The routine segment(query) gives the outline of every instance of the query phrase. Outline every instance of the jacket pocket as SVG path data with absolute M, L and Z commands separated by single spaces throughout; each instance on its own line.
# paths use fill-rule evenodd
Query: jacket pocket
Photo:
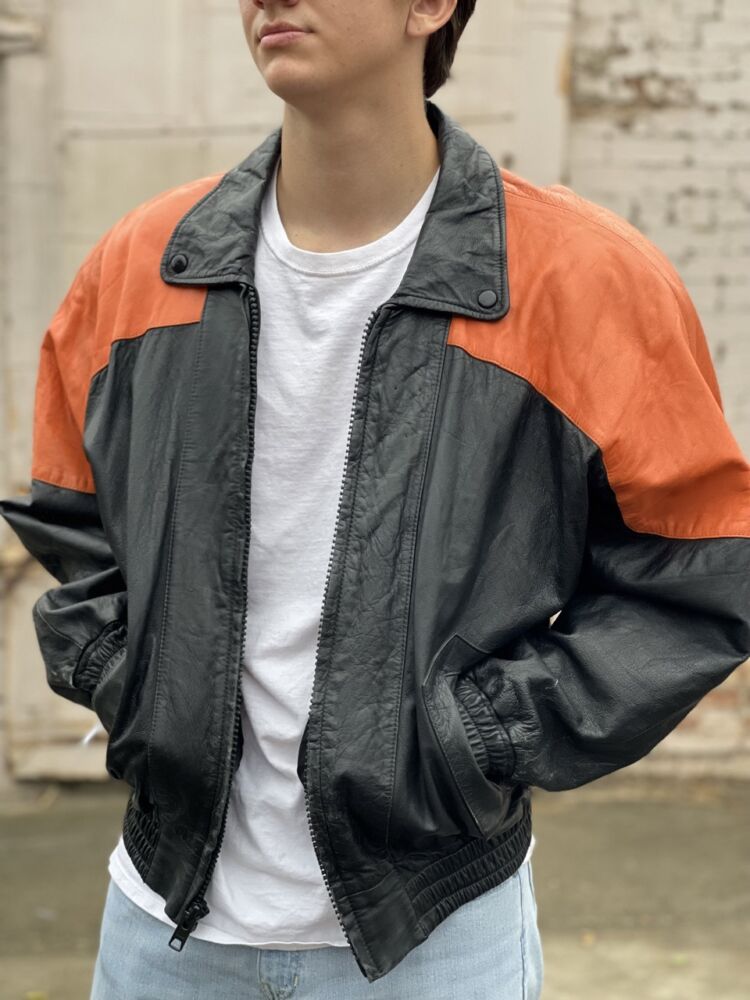
M 487 655 L 466 641 L 456 632 L 444 642 L 431 661 L 421 686 L 422 700 L 440 754 L 437 758 L 445 779 L 445 785 L 464 818 L 468 832 L 477 837 L 488 839 L 514 823 L 520 814 L 523 785 L 492 780 L 486 773 L 488 760 L 480 732 L 466 704 L 461 702 L 456 694 L 456 685 L 465 672 Z

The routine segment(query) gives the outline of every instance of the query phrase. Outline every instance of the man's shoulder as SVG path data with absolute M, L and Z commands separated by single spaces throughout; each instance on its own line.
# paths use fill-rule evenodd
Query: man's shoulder
M 614 272 L 627 281 L 643 281 L 652 286 L 668 287 L 679 297 L 684 291 L 684 284 L 674 265 L 663 250 L 624 217 L 607 207 L 591 200 L 564 184 L 537 185 L 527 178 L 503 167 L 501 173 L 505 197 L 510 251 L 522 252 L 530 264 L 542 258 L 548 263 L 556 258 L 567 269 L 576 263 L 588 281 L 609 280 Z
M 125 258 L 136 246 L 140 252 L 160 260 L 174 229 L 182 217 L 194 207 L 221 182 L 225 172 L 208 175 L 170 187 L 139 203 L 123 215 L 105 232 L 91 252 L 89 264 L 109 270 L 113 267 L 119 270 Z
M 163 282 L 160 273 L 160 263 L 174 229 L 182 217 L 215 188 L 225 173 L 206 176 L 170 187 L 136 205 L 114 222 L 92 246 L 79 266 L 50 323 L 49 335 L 57 341 L 59 355 L 79 350 L 82 337 L 87 339 L 92 373 L 107 363 L 112 342 L 137 337 L 150 327 L 178 325 L 197 321 L 201 313 L 205 288 L 176 288 Z

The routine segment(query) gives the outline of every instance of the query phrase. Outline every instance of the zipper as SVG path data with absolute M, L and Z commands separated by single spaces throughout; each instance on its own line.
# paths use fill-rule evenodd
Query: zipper
M 242 692 L 241 677 L 244 652 L 247 612 L 247 576 L 250 539 L 250 493 L 251 471 L 254 442 L 254 417 L 257 394 L 257 343 L 260 324 L 260 307 L 254 286 L 241 285 L 241 298 L 250 329 L 250 361 L 251 397 L 248 409 L 248 452 L 245 469 L 245 505 L 246 529 L 241 579 L 242 583 L 243 607 L 241 643 L 229 771 L 225 803 L 218 840 L 204 878 L 198 891 L 186 908 L 169 941 L 169 946 L 177 951 L 181 951 L 188 937 L 195 929 L 199 921 L 211 911 L 205 900 L 205 894 L 214 870 L 224 838 L 230 797 L 230 790 L 235 771 L 237 749 L 240 737 Z M 248 296 L 250 300 L 249 310 L 247 303 Z
M 327 599 L 334 557 L 344 491 L 354 420 L 356 399 L 358 395 L 361 370 L 365 347 L 375 319 L 383 305 L 371 311 L 361 340 L 355 378 L 353 398 L 350 412 L 344 466 L 339 493 L 333 538 L 325 580 L 323 602 L 318 626 L 313 684 L 308 713 L 309 720 L 315 698 L 316 686 L 319 679 L 317 668 L 322 636 L 325 604 Z M 367 974 L 353 946 L 345 927 L 339 907 L 330 886 L 328 877 L 320 861 L 320 853 L 315 829 L 312 823 L 308 790 L 309 756 L 305 748 L 304 773 L 304 789 L 307 820 L 313 845 L 327 891 L 343 933 L 363 974 Z

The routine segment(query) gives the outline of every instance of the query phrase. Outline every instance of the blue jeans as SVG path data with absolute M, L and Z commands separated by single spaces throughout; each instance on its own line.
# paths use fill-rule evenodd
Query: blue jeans
M 361 1000 L 457 1000 L 537 1000 L 541 996 L 543 960 L 531 866 L 528 859 L 509 879 L 455 910 L 387 974 L 371 984 L 362 974 L 349 947 L 324 946 L 310 949 L 267 949 L 250 945 L 227 945 L 190 937 L 181 953 L 168 947 L 169 927 L 131 901 L 110 878 L 104 908 L 90 1000 Z

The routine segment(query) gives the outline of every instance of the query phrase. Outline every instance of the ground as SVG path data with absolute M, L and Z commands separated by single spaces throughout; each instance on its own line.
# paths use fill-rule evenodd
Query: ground
M 558 793 L 533 789 L 533 827 L 538 843 L 532 861 L 545 963 L 544 1000 L 747 1000 L 750 968 L 750 782 L 702 779 L 632 778 L 626 769 L 578 789 Z M 26 784 L 0 799 L 0 874 L 4 904 L 0 910 L 0 1000 L 87 1000 L 107 879 L 106 860 L 118 837 L 126 797 L 124 784 L 111 781 L 106 786 Z

